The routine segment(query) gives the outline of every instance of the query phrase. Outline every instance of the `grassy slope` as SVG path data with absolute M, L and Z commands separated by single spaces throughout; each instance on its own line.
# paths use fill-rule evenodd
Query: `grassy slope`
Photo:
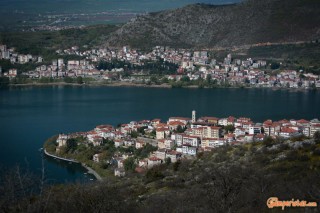
M 99 25 L 95 26 L 87 27 L 83 29 L 71 29 L 58 31 L 22 32 L 12 32 L 0 33 L 0 44 L 5 44 L 9 47 L 15 47 L 17 52 L 23 54 L 41 55 L 44 59 L 45 63 L 51 63 L 51 59 L 57 59 L 58 57 L 68 59 L 78 59 L 79 57 L 72 56 L 68 56 L 62 57 L 57 55 L 55 51 L 58 49 L 65 49 L 70 48 L 73 46 L 79 46 L 81 49 L 85 44 L 89 47 L 99 46 L 107 38 L 110 33 L 115 31 L 119 27 L 116 25 Z M 16 68 L 20 71 L 28 71 L 33 69 L 38 65 L 33 64 L 15 65 L 11 65 L 9 61 L 4 60 L 0 60 L 0 65 L 3 69 L 4 72 L 11 68 Z
M 314 144 L 298 142 L 300 145 L 291 146 L 294 142 L 273 141 L 269 139 L 262 143 L 255 143 L 238 146 L 221 147 L 212 152 L 201 155 L 195 160 L 184 160 L 179 164 L 163 165 L 150 170 L 144 175 L 133 174 L 129 173 L 125 178 L 108 179 L 101 183 L 86 185 L 51 186 L 39 197 L 33 197 L 31 204 L 28 199 L 19 203 L 20 210 L 27 209 L 33 211 L 31 209 L 52 212 L 99 212 L 110 211 L 125 212 L 129 209 L 133 212 L 243 212 L 268 212 L 265 202 L 270 196 L 275 196 L 282 200 L 303 199 L 310 201 L 318 201 L 320 197 L 319 189 L 320 165 L 320 144 Z M 3 205 L 5 210 L 7 205 Z

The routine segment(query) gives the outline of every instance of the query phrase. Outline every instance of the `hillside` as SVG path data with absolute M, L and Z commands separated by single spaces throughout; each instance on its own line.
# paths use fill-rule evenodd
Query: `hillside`
M 320 38 L 320 2 L 316 0 L 268 0 L 264 1 L 256 0 L 248 0 L 238 4 L 219 6 L 200 4 L 191 5 L 178 9 L 152 13 L 145 15 L 139 16 L 121 27 L 107 40 L 107 44 L 115 46 L 128 45 L 135 47 L 149 47 L 159 45 L 168 45 L 174 47 L 218 47 L 235 46 L 268 42 L 287 42 L 315 40 Z
M 320 197 L 319 173 L 320 163 L 320 140 L 319 135 L 313 139 L 301 137 L 285 141 L 280 139 L 274 140 L 268 137 L 264 141 L 234 146 L 226 146 L 218 148 L 211 152 L 198 154 L 196 159 L 190 160 L 185 159 L 174 163 L 167 163 L 149 170 L 144 174 L 130 173 L 125 177 L 121 178 L 110 176 L 103 181 L 90 184 L 54 185 L 55 186 L 46 185 L 47 179 L 38 179 L 15 170 L 5 173 L 0 180 L 0 207 L 3 212 L 129 212 L 154 212 L 270 212 L 266 205 L 268 197 L 279 197 L 279 200 L 289 200 L 294 199 L 305 200 L 309 202 L 318 202 Z M 36 185 L 40 188 L 40 194 L 36 194 L 29 189 Z M 319 206 L 315 208 L 310 208 L 308 212 L 319 212 Z M 285 210 L 307 210 L 303 208 L 296 209 L 289 207 Z M 274 212 L 282 212 L 281 208 L 276 208 Z

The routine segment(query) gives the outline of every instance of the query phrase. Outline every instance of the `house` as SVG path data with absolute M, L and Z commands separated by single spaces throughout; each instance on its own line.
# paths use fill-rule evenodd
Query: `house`
M 161 119 L 154 119 L 151 121 L 151 125 L 154 126 L 155 126 L 161 123 Z
M 209 138 L 218 138 L 220 137 L 222 133 L 222 129 L 221 127 L 213 126 L 205 126 L 201 127 L 193 128 L 192 131 L 191 135 L 194 136 Z
M 241 135 L 245 135 L 246 133 L 244 128 L 240 127 L 236 127 L 234 133 L 236 137 L 240 136 Z
M 156 139 L 164 139 L 168 134 L 169 136 L 170 132 L 169 128 L 157 128 L 156 131 Z
M 165 139 L 162 139 L 158 140 L 158 141 L 157 145 L 158 149 L 164 149 L 165 147 Z
M 58 147 L 65 146 L 67 141 L 69 138 L 69 136 L 64 134 L 59 134 L 59 135 L 56 141 L 58 143 Z
M 172 150 L 173 151 L 168 151 L 166 154 L 166 158 L 170 158 L 172 163 L 174 163 L 181 158 L 181 153 L 180 153 L 176 151 Z
M 140 159 L 138 163 L 139 167 L 143 168 L 147 168 L 148 164 L 148 160 L 144 159 L 141 160 Z
M 182 117 L 170 117 L 168 121 L 168 125 L 170 122 L 177 121 L 178 121 L 184 124 L 185 125 L 189 124 L 188 123 L 191 119 L 190 118 Z
M 93 157 L 93 161 L 97 163 L 101 162 L 100 161 L 101 154 L 94 154 Z
M 141 141 L 137 141 L 135 145 L 135 148 L 138 149 L 143 148 L 144 145 L 145 147 L 145 142 Z
M 103 138 L 102 137 L 97 135 L 98 136 L 94 136 L 92 140 L 93 147 L 94 146 L 100 146 L 103 142 Z
M 311 127 L 309 126 L 302 126 L 301 129 L 302 132 L 305 136 L 310 137 L 311 133 L 310 131 Z
M 320 131 L 320 123 L 314 123 L 316 124 L 312 124 L 310 130 L 310 136 L 313 137 L 315 132 Z
M 114 175 L 118 177 L 122 177 L 125 176 L 125 170 L 122 168 L 116 168 L 114 171 Z
M 203 137 L 212 138 L 220 138 L 220 137 L 222 133 L 222 129 L 221 127 L 211 126 L 209 127 L 208 127 L 204 130 Z
M 121 139 L 125 137 L 125 134 L 124 134 L 119 131 L 115 131 L 114 134 L 114 138 L 117 139 Z
M 219 119 L 215 117 L 201 117 L 196 121 L 201 122 L 209 123 L 217 125 L 218 123 L 218 121 Z
M 173 135 L 175 135 L 175 143 L 178 145 L 176 146 L 181 146 L 183 143 L 183 136 L 184 138 L 185 134 L 177 134 L 179 133 Z
M 183 137 L 183 144 L 187 144 L 194 147 L 198 147 L 199 146 L 201 142 L 199 137 L 198 136 L 194 136 L 186 135 L 184 136 Z
M 194 155 L 193 156 L 197 154 L 197 148 L 195 147 L 189 147 L 188 149 L 188 153 L 186 154 L 190 155 Z
M 298 121 L 297 119 L 296 124 L 300 126 L 305 126 L 303 127 L 308 126 L 310 125 L 310 122 L 306 120 L 302 119 L 299 120 Z
M 177 129 L 179 126 L 183 128 L 185 128 L 186 124 L 185 126 L 185 123 L 178 121 L 172 121 L 168 123 L 169 128 L 171 131 L 176 130 L 177 130 Z
M 162 160 L 156 157 L 151 157 L 149 158 L 148 159 L 148 166 L 147 164 L 148 169 L 152 168 L 157 165 L 160 165 L 162 162 Z
M 150 122 L 149 120 L 141 120 L 143 121 L 139 121 L 137 125 L 140 127 L 145 127 L 149 126 Z
M 178 146 L 177 145 L 176 150 L 178 153 L 183 153 L 183 151 L 182 146 Z
M 249 134 L 261 134 L 261 126 L 249 126 Z
M 274 122 L 270 127 L 270 136 L 275 136 L 279 134 L 281 128 L 281 124 L 278 122 Z
M 116 157 L 115 160 L 118 168 L 123 168 L 124 166 L 124 159 L 121 157 Z
M 225 145 L 227 142 L 227 140 L 223 138 L 203 138 L 201 144 L 201 146 L 202 148 L 209 147 L 213 148 Z
M 182 152 L 183 154 L 192 155 L 196 155 L 197 153 L 197 149 L 196 147 L 192 147 L 191 145 L 186 144 L 182 146 Z
M 299 131 L 293 129 L 288 127 L 284 127 L 282 128 L 281 129 L 281 130 L 279 134 L 279 136 L 286 138 L 288 138 L 292 137 L 297 136 L 299 135 Z
M 120 147 L 124 145 L 124 141 L 119 139 L 115 139 L 117 140 L 114 140 L 114 143 L 115 147 Z
M 128 139 L 124 140 L 124 146 L 128 147 L 133 146 L 135 145 L 135 141 L 131 139 Z
M 159 150 L 155 151 L 155 156 L 160 159 L 164 161 L 166 157 L 166 150 L 164 149 L 157 149 Z
M 227 142 L 230 143 L 234 141 L 235 139 L 235 134 L 229 133 L 224 135 L 224 140 L 225 138 Z
M 220 125 L 224 126 L 228 125 L 228 119 L 226 118 L 222 118 L 218 120 L 218 125 Z
M 174 141 L 170 139 L 165 139 L 164 142 L 165 148 L 168 149 L 172 149 L 174 146 Z

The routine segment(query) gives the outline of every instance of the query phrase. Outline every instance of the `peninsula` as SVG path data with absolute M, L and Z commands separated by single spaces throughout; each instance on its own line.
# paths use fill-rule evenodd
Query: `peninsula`
M 207 117 L 196 118 L 196 111 L 192 111 L 191 118 L 183 117 L 170 117 L 165 123 L 159 119 L 134 121 L 124 124 L 120 124 L 116 127 L 109 125 L 102 125 L 96 126 L 93 130 L 86 132 L 79 132 L 67 134 L 60 134 L 47 140 L 44 146 L 45 151 L 47 155 L 74 162 L 79 162 L 93 173 L 97 178 L 111 176 L 124 176 L 128 173 L 143 173 L 156 166 L 163 164 L 177 163 L 186 159 L 195 159 L 204 153 L 213 151 L 219 147 L 228 146 L 235 146 L 245 144 L 254 144 L 257 146 L 260 144 L 272 144 L 276 142 L 285 143 L 289 145 L 298 145 L 293 142 L 303 141 L 309 143 L 314 143 L 311 139 L 319 137 L 320 131 L 320 123 L 319 119 L 307 120 L 302 119 L 298 120 L 293 119 L 289 120 L 284 119 L 279 121 L 267 120 L 261 123 L 255 123 L 250 118 L 242 117 L 237 118 L 230 116 L 225 118 Z

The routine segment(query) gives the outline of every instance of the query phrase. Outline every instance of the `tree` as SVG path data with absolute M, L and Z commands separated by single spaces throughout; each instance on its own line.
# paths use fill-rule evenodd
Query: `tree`
M 280 67 L 280 63 L 274 62 L 272 62 L 270 67 L 272 67 L 270 68 L 274 70 L 275 69 L 279 69 Z
M 68 139 L 66 143 L 66 152 L 71 152 L 75 151 L 77 147 L 77 143 L 76 139 L 72 138 L 70 139 Z
M 73 83 L 73 79 L 70 77 L 64 77 L 64 82 L 67 83 Z
M 228 125 L 224 127 L 225 131 L 228 132 L 233 132 L 235 129 L 236 128 L 232 125 Z
M 148 127 L 140 127 L 137 129 L 138 133 L 139 133 L 143 135 L 145 134 L 144 128 L 145 129 Z
M 151 82 L 157 84 L 158 84 L 158 81 L 157 77 L 153 76 L 150 78 L 150 80 Z
M 183 133 L 184 131 L 181 125 L 178 125 L 176 131 L 178 133 Z
M 272 146 L 275 142 L 275 141 L 271 136 L 267 136 L 263 141 L 263 144 L 268 147 Z
M 317 131 L 315 132 L 313 137 L 315 142 L 318 144 L 320 143 L 320 131 Z
M 135 167 L 136 167 L 135 160 L 133 157 L 130 157 L 125 160 L 124 161 L 124 167 L 125 171 L 134 171 Z
M 80 76 L 78 76 L 76 80 L 78 84 L 83 84 L 83 78 Z
M 165 159 L 165 164 L 168 165 L 171 163 L 171 159 L 172 158 L 168 157 L 166 158 Z
M 209 86 L 211 83 L 212 77 L 209 73 L 206 78 L 206 82 Z
M 134 131 L 133 130 L 130 134 L 132 138 L 137 138 L 138 136 L 138 132 Z
M 182 77 L 181 77 L 180 81 L 185 82 L 190 82 L 190 78 L 188 76 L 184 76 Z
M 169 83 L 169 82 L 168 78 L 165 77 L 161 79 L 161 82 L 162 84 Z

